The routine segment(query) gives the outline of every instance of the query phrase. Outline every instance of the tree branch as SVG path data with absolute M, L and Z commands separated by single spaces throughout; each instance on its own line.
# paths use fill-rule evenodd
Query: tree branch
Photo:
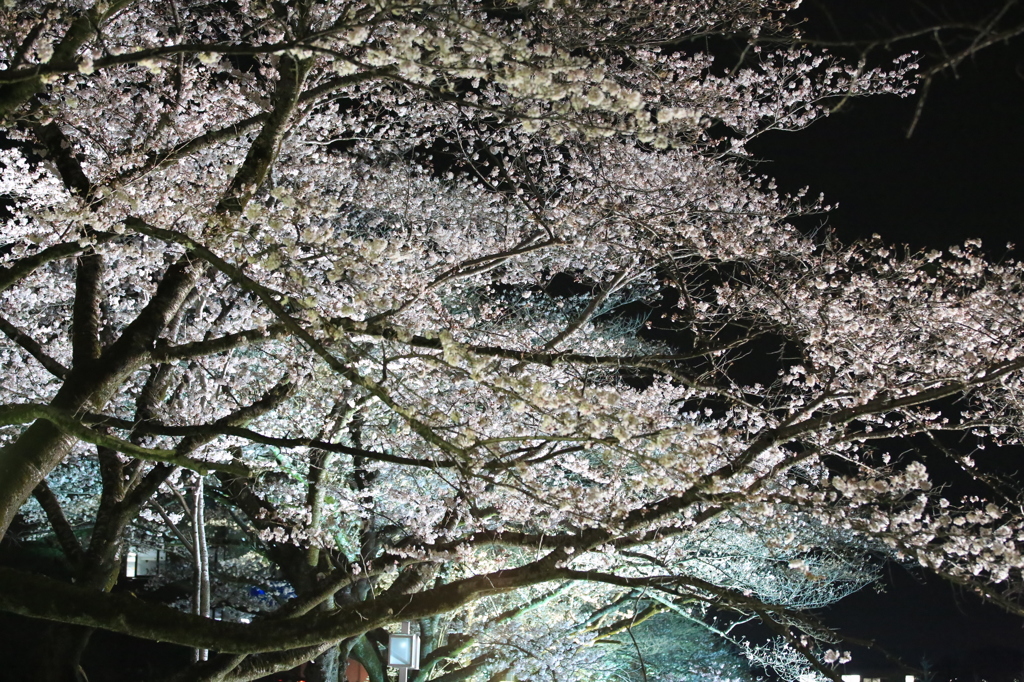
M 16 405 L 0 405 L 0 425 L 24 424 L 40 419 L 46 420 L 64 432 L 81 440 L 144 460 L 169 463 L 199 472 L 204 475 L 212 471 L 222 471 L 240 476 L 251 476 L 250 468 L 238 462 L 222 463 L 193 460 L 175 450 L 145 448 L 112 436 L 101 433 L 87 427 L 70 413 L 47 405 L 28 403 Z
M 59 502 L 45 480 L 42 480 L 33 492 L 34 497 L 43 509 L 65 555 L 73 565 L 79 564 L 84 557 L 84 549 L 75 534 L 73 529 L 64 514 Z
M 244 55 L 277 54 L 305 46 L 305 40 L 293 40 L 259 45 L 245 44 L 207 43 L 185 43 L 144 49 L 117 55 L 112 55 L 95 60 L 92 64 L 93 70 L 98 70 L 123 65 L 128 65 L 150 60 L 161 59 L 178 55 L 206 53 L 227 55 Z M 3 71 L 0 71 L 0 85 L 8 85 L 37 80 L 40 76 L 75 73 L 79 72 L 79 62 L 68 58 L 59 59 L 56 55 L 47 63 Z
M 218 436 L 229 436 L 243 438 L 252 442 L 284 448 L 306 447 L 319 449 L 335 453 L 364 457 L 369 459 L 403 465 L 435 469 L 457 467 L 456 463 L 444 460 L 432 460 L 409 458 L 378 451 L 374 451 L 351 447 L 314 438 L 288 438 L 268 436 L 243 427 L 238 427 L 225 423 L 180 426 L 166 425 L 152 421 L 136 422 L 99 414 L 85 414 L 82 418 L 88 423 L 129 430 L 135 433 L 150 435 L 181 436 L 192 438 L 204 438 L 207 442 Z
M 286 54 L 281 56 L 278 68 L 279 78 L 273 97 L 273 108 L 260 132 L 248 150 L 246 158 L 233 178 L 227 190 L 215 209 L 218 214 L 227 215 L 240 214 L 254 193 L 262 184 L 277 154 L 280 143 L 284 136 L 289 121 L 298 102 L 304 80 L 312 64 L 312 60 L 298 60 Z
M 72 350 L 73 356 L 72 365 L 82 367 L 87 366 L 99 358 L 101 349 L 99 336 L 100 328 L 100 313 L 103 261 L 102 256 L 91 249 L 77 258 L 76 272 L 75 295 L 72 318 Z
M 174 522 L 164 508 L 153 498 L 150 502 L 158 512 L 165 524 L 174 534 L 182 544 L 190 555 L 194 553 L 194 549 L 190 540 Z
M 542 346 L 544 350 L 554 350 L 564 340 L 573 334 L 590 320 L 609 297 L 613 293 L 623 285 L 628 275 L 628 269 L 624 269 L 615 275 L 612 281 L 607 287 L 603 287 L 598 295 L 594 297 L 586 308 L 571 324 Z
M 0 122 L 4 121 L 16 110 L 45 88 L 38 65 L 21 69 L 6 70 L 0 73 Z M 96 28 L 103 17 L 98 6 L 95 6 L 85 11 L 77 12 L 68 29 L 54 49 L 50 62 L 71 64 L 77 70 L 74 56 L 80 47 L 95 35 Z
M 248 330 L 224 335 L 220 337 L 178 345 L 171 345 L 159 340 L 151 355 L 152 359 L 158 362 L 163 362 L 203 357 L 244 347 L 250 344 L 282 338 L 287 335 L 287 328 L 282 324 L 275 324 L 265 328 Z
M 0 610 L 29 617 L 99 628 L 152 640 L 163 641 L 193 648 L 213 649 L 225 653 L 257 653 L 283 651 L 338 641 L 403 620 L 413 620 L 451 611 L 484 596 L 500 594 L 561 578 L 555 565 L 569 556 L 557 550 L 540 559 L 516 568 L 501 570 L 456 581 L 412 595 L 393 595 L 339 609 L 329 614 L 314 613 L 295 619 L 256 622 L 245 624 L 206 619 L 123 594 L 111 594 L 83 589 L 45 577 L 0 567 Z
M 67 368 L 47 354 L 43 350 L 39 343 L 12 324 L 0 315 L 0 330 L 14 342 L 21 347 L 39 362 L 48 371 L 59 379 L 65 379 L 68 372 Z
M 407 422 L 413 431 L 426 441 L 445 451 L 460 457 L 465 457 L 464 450 L 440 436 L 428 425 L 414 416 L 400 405 L 377 383 L 362 375 L 337 357 L 318 339 L 297 321 L 274 296 L 273 292 L 244 274 L 242 270 L 219 257 L 208 248 L 188 236 L 175 231 L 154 227 L 135 217 L 130 217 L 124 222 L 128 227 L 140 233 L 152 236 L 165 242 L 181 244 L 190 252 L 203 259 L 248 291 L 252 292 L 266 305 L 291 333 L 300 339 L 334 371 L 354 385 L 363 388 L 375 396 Z
M 89 242 L 77 241 L 55 244 L 35 254 L 21 258 L 0 269 L 0 292 L 4 291 L 42 266 L 48 263 L 78 255 L 90 247 Z M 91 232 L 89 238 L 92 244 L 102 244 L 116 239 L 121 236 L 111 233 Z
M 279 652 L 271 652 L 248 657 L 231 672 L 223 678 L 224 682 L 247 682 L 251 680 L 255 680 L 274 673 L 289 670 L 304 662 L 313 660 L 336 644 L 336 642 L 329 641 L 311 646 Z
M 241 120 L 218 129 L 209 131 L 168 149 L 150 153 L 143 164 L 123 172 L 114 179 L 113 185 L 121 185 L 130 182 L 150 172 L 161 169 L 208 147 L 237 138 L 256 129 L 268 119 L 270 113 L 262 113 Z M 347 76 L 334 78 L 304 92 L 299 98 L 299 104 L 308 103 L 348 86 L 364 82 L 379 77 L 385 70 L 371 69 Z
M 70 192 L 88 200 L 93 198 L 95 187 L 85 173 L 79 161 L 73 153 L 73 144 L 64 134 L 56 122 L 51 122 L 45 125 L 37 125 L 33 127 L 33 134 L 45 150 L 47 156 L 53 162 L 64 185 Z

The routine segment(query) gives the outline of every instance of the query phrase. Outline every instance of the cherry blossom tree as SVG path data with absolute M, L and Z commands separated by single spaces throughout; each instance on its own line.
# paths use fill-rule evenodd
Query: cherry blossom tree
M 958 459 L 969 474 L 988 481 L 984 458 L 957 455 L 962 434 L 997 447 L 1019 442 L 1022 274 L 1017 262 L 988 263 L 973 244 L 940 253 L 900 253 L 878 241 L 846 246 L 802 235 L 789 220 L 828 208 L 820 201 L 781 194 L 746 163 L 745 142 L 769 129 L 796 130 L 825 115 L 833 98 L 910 91 L 911 60 L 874 70 L 800 47 L 750 49 L 739 63 L 720 67 L 698 38 L 784 34 L 787 3 L 749 0 L 574 2 L 334 2 L 149 3 L 122 1 L 93 4 L 12 2 L 4 6 L 0 82 L 4 215 L 0 301 L 4 381 L 0 388 L 0 535 L 19 517 L 46 519 L 74 571 L 74 584 L 0 567 L 0 610 L 51 622 L 48 679 L 74 679 L 92 628 L 215 652 L 176 673 L 187 680 L 246 680 L 319 657 L 326 671 L 341 650 L 371 662 L 380 632 L 402 620 L 418 621 L 435 664 L 466 670 L 524 627 L 546 642 L 530 665 L 566 677 L 596 649 L 572 628 L 603 634 L 649 610 L 705 607 L 757 616 L 815 673 L 834 680 L 839 637 L 807 613 L 871 580 L 864 563 L 885 556 L 914 561 L 1020 614 L 1022 522 L 1013 497 L 996 485 L 988 497 L 946 500 L 917 455 L 927 449 Z M 215 495 L 297 596 L 247 623 L 211 620 L 202 559 L 204 497 Z M 190 544 L 199 584 L 191 613 L 113 592 L 125 539 L 160 520 L 169 535 L 177 523 L 162 505 L 196 473 Z M 630 328 L 630 309 L 661 310 L 671 335 Z M 572 584 L 572 609 L 559 611 L 545 595 Z M 537 623 L 518 613 L 539 599 L 553 616 Z M 74 518 L 91 518 L 88 542 L 76 535 Z

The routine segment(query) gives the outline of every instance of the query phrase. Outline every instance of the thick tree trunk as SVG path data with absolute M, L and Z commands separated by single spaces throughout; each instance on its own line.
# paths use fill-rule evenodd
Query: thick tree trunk
M 337 646 L 333 646 L 314 660 L 311 666 L 307 667 L 307 682 L 337 682 L 339 678 L 339 651 Z
M 94 629 L 54 623 L 45 629 L 45 633 L 33 657 L 37 664 L 35 679 L 41 682 L 88 682 L 80 662 Z
M 82 656 L 94 631 L 93 628 L 56 623 L 48 627 L 45 637 L 40 641 L 36 659 L 40 663 L 39 678 L 41 682 L 86 682 L 87 678 L 82 666 Z M 76 583 L 84 588 L 108 591 L 116 580 L 120 566 L 120 545 L 125 523 L 107 513 L 94 530 L 94 536 L 87 554 L 77 573 Z
M 74 413 L 82 409 L 101 410 L 125 379 L 145 361 L 156 339 L 173 319 L 205 268 L 193 262 L 187 253 L 167 270 L 153 298 L 115 343 L 111 344 L 97 360 L 73 368 L 51 405 Z M 214 211 L 215 215 L 227 220 L 241 213 L 254 192 L 262 183 L 275 159 L 313 60 L 297 60 L 285 54 L 279 64 L 280 78 L 275 89 L 272 110 L 259 134 L 253 142 L 244 161 Z M 76 440 L 47 422 L 36 421 L 15 442 L 0 450 L 0 539 L 4 535 L 18 511 L 41 480 L 66 457 Z M 93 35 L 98 18 L 90 11 L 75 20 L 55 53 L 73 55 L 79 46 Z M 0 119 L 38 91 L 41 81 L 34 79 L 0 89 Z M 64 172 L 62 178 L 69 189 L 82 190 L 70 173 Z M 71 162 L 70 167 L 81 168 Z
M 388 682 L 387 670 L 385 666 L 384 661 L 374 645 L 365 634 L 356 637 L 350 649 L 350 657 L 360 663 L 367 672 L 369 682 Z
M 185 255 L 168 269 L 150 303 L 115 343 L 110 346 L 99 359 L 82 367 L 74 367 L 51 403 L 53 407 L 74 412 L 84 409 L 101 410 L 127 377 L 144 362 L 155 339 L 173 317 L 187 294 L 195 284 L 202 270 Z M 50 422 L 39 420 L 27 428 L 18 439 L 0 450 L 0 539 L 4 535 L 15 515 L 42 479 L 67 456 L 77 439 L 61 431 Z

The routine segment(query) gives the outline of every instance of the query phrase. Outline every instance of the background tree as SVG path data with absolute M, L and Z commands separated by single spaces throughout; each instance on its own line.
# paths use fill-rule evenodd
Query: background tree
M 338 649 L 372 664 L 383 627 L 418 620 L 438 664 L 455 676 L 484 659 L 489 676 L 544 671 L 570 678 L 596 649 L 561 637 L 575 627 L 600 640 L 665 601 L 636 602 L 636 589 L 671 602 L 755 616 L 779 634 L 779 649 L 833 680 L 837 636 L 806 613 L 871 580 L 861 564 L 877 554 L 913 560 L 1019 613 L 1022 519 L 1000 487 L 985 499 L 946 500 L 930 480 L 916 450 L 946 450 L 964 432 L 993 443 L 1017 443 L 1021 421 L 1021 269 L 1015 262 L 987 263 L 971 245 L 941 253 L 896 253 L 880 242 L 846 246 L 804 236 L 786 221 L 826 207 L 798 196 L 783 196 L 745 166 L 744 143 L 765 130 L 803 128 L 841 97 L 909 90 L 910 61 L 872 70 L 805 49 L 760 50 L 749 64 L 723 68 L 687 40 L 697 36 L 785 34 L 784 4 L 725 0 L 707 3 L 249 3 L 243 6 L 125 3 L 5 7 L 0 108 L 6 127 L 3 190 L 8 197 L 0 280 L 6 376 L 1 389 L 0 533 L 6 533 L 33 493 L 76 573 L 74 584 L 0 567 L 0 610 L 54 622 L 48 679 L 74 679 L 92 627 L 216 653 L 174 672 L 180 680 L 244 680 L 319 657 L 321 675 L 331 675 Z M 128 527 L 183 469 L 198 472 L 204 497 L 215 494 L 297 596 L 246 624 L 206 618 L 200 536 L 206 505 L 193 502 L 199 610 L 189 614 L 112 591 Z M 519 669 L 494 660 L 491 638 L 528 626 L 542 647 Z M 556 621 L 508 617 L 563 583 L 587 583 Z M 82 547 L 60 498 L 75 489 L 97 493 L 88 546 Z M 626 332 L 631 313 L 647 306 L 671 320 L 671 337 Z M 435 632 L 442 616 L 458 624 L 455 638 Z

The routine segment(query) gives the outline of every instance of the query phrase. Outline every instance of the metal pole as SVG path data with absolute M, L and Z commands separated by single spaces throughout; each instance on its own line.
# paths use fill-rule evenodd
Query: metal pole
M 408 667 L 401 667 L 399 670 L 399 678 L 398 682 L 408 682 Z M 401 634 L 411 634 L 411 623 L 408 621 L 402 621 L 400 630 Z

